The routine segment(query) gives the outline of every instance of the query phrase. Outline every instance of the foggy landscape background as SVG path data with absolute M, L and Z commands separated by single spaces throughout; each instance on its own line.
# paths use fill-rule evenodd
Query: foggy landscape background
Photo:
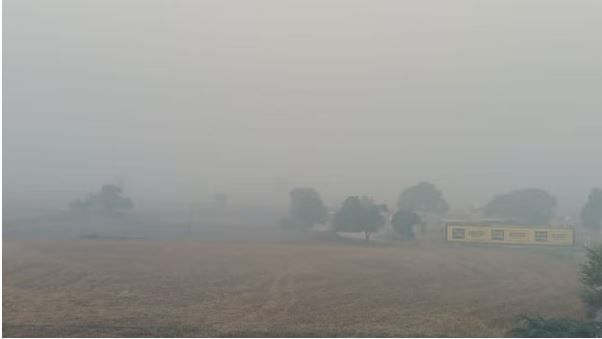
M 193 200 L 209 200 L 217 192 L 227 193 L 233 201 L 286 206 L 292 186 L 317 187 L 327 204 L 337 207 L 348 194 L 370 194 L 378 201 L 394 204 L 401 189 L 426 179 L 440 187 L 453 208 L 464 208 L 475 202 L 486 203 L 492 195 L 524 187 L 541 187 L 558 197 L 561 211 L 581 208 L 591 187 L 600 184 L 602 169 L 600 141 L 602 126 L 602 29 L 600 1 L 92 1 L 44 1 L 4 0 L 4 166 L 4 214 L 24 208 L 59 208 L 106 183 L 122 183 L 139 208 L 186 204 Z

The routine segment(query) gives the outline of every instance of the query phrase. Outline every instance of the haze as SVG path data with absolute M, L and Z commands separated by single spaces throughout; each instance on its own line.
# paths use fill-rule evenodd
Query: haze
M 21 206 L 60 207 L 105 183 L 122 182 L 139 206 L 154 203 L 177 203 L 208 198 L 218 191 L 228 193 L 233 200 L 287 205 L 289 189 L 296 186 L 315 186 L 329 205 L 338 206 L 348 194 L 367 194 L 393 205 L 401 189 L 424 179 L 438 184 L 453 208 L 464 208 L 474 201 L 486 202 L 492 195 L 523 187 L 542 187 L 556 196 L 562 208 L 579 209 L 593 186 L 601 184 L 602 162 L 600 143 L 602 124 L 602 26 L 600 1 L 122 1 L 40 1 L 14 0 L 4 1 L 4 167 L 4 211 Z

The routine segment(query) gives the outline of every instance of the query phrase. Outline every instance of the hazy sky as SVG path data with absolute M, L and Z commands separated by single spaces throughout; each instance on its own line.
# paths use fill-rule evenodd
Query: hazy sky
M 105 183 L 123 181 L 134 198 L 181 200 L 210 198 L 217 191 L 229 193 L 233 199 L 286 203 L 288 189 L 297 185 L 316 187 L 330 204 L 337 204 L 348 194 L 371 194 L 378 200 L 393 204 L 401 188 L 423 180 L 432 181 L 442 189 L 453 207 L 464 207 L 472 201 L 487 201 L 493 194 L 523 187 L 541 187 L 553 193 L 565 207 L 580 206 L 592 186 L 602 186 L 602 1 L 506 1 L 383 1 L 126 1 L 48 1 L 4 0 L 3 172 L 5 204 L 32 201 L 59 205 Z

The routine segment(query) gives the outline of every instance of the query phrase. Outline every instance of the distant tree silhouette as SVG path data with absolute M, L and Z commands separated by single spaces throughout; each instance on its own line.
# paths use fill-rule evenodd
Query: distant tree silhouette
M 439 215 L 444 214 L 449 208 L 449 207 L 443 196 L 442 192 L 433 184 L 426 182 L 422 182 L 418 184 L 404 189 L 400 195 L 398 202 L 398 208 L 401 210 L 406 210 L 421 213 L 431 213 Z
M 527 189 L 515 190 L 509 193 L 495 196 L 488 204 L 485 209 L 487 214 L 492 217 L 500 217 L 513 219 L 516 222 L 533 225 L 545 225 L 549 222 L 555 210 L 557 203 L 556 199 L 544 190 L 535 188 L 529 188 Z
M 384 214 L 387 210 L 386 205 L 380 205 L 376 204 L 370 199 L 366 197 L 350 196 L 344 201 L 340 210 L 335 214 L 333 222 L 333 229 L 337 232 L 364 232 L 366 242 L 368 242 L 371 234 L 383 226 L 386 222 L 386 218 Z
M 602 227 L 602 189 L 598 188 L 593 188 L 588 198 L 588 200 L 584 206 L 581 212 L 581 222 L 583 226 L 591 229 L 595 231 L 599 231 Z
M 82 200 L 78 200 L 71 204 L 72 211 L 80 213 L 88 213 L 95 212 L 105 214 L 116 214 L 123 210 L 131 209 L 134 205 L 130 198 L 122 196 L 122 190 L 120 187 L 113 185 L 107 184 L 102 186 L 100 192 L 92 194 Z
M 328 219 L 328 209 L 324 204 L 318 192 L 312 188 L 294 188 L 290 194 L 290 199 L 289 218 L 283 220 L 282 225 L 285 228 L 291 228 L 307 230 L 313 228 L 314 225 L 320 223 L 326 223 Z
M 422 221 L 419 215 L 414 212 L 406 210 L 398 210 L 393 216 L 391 222 L 392 226 L 396 231 L 400 233 L 403 239 L 412 240 L 415 236 L 413 226 L 421 223 Z

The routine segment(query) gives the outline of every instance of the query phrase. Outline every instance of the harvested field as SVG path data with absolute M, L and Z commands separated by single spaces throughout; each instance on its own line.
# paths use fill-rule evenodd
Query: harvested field
M 578 263 L 582 254 L 568 250 L 453 245 L 449 244 L 388 246 L 305 242 L 290 244 L 241 242 L 166 241 L 101 239 L 43 240 L 4 240 L 3 280 L 3 336 L 338 336 L 499 336 L 504 334 L 515 315 L 523 313 L 579 317 L 584 312 L 579 298 Z

